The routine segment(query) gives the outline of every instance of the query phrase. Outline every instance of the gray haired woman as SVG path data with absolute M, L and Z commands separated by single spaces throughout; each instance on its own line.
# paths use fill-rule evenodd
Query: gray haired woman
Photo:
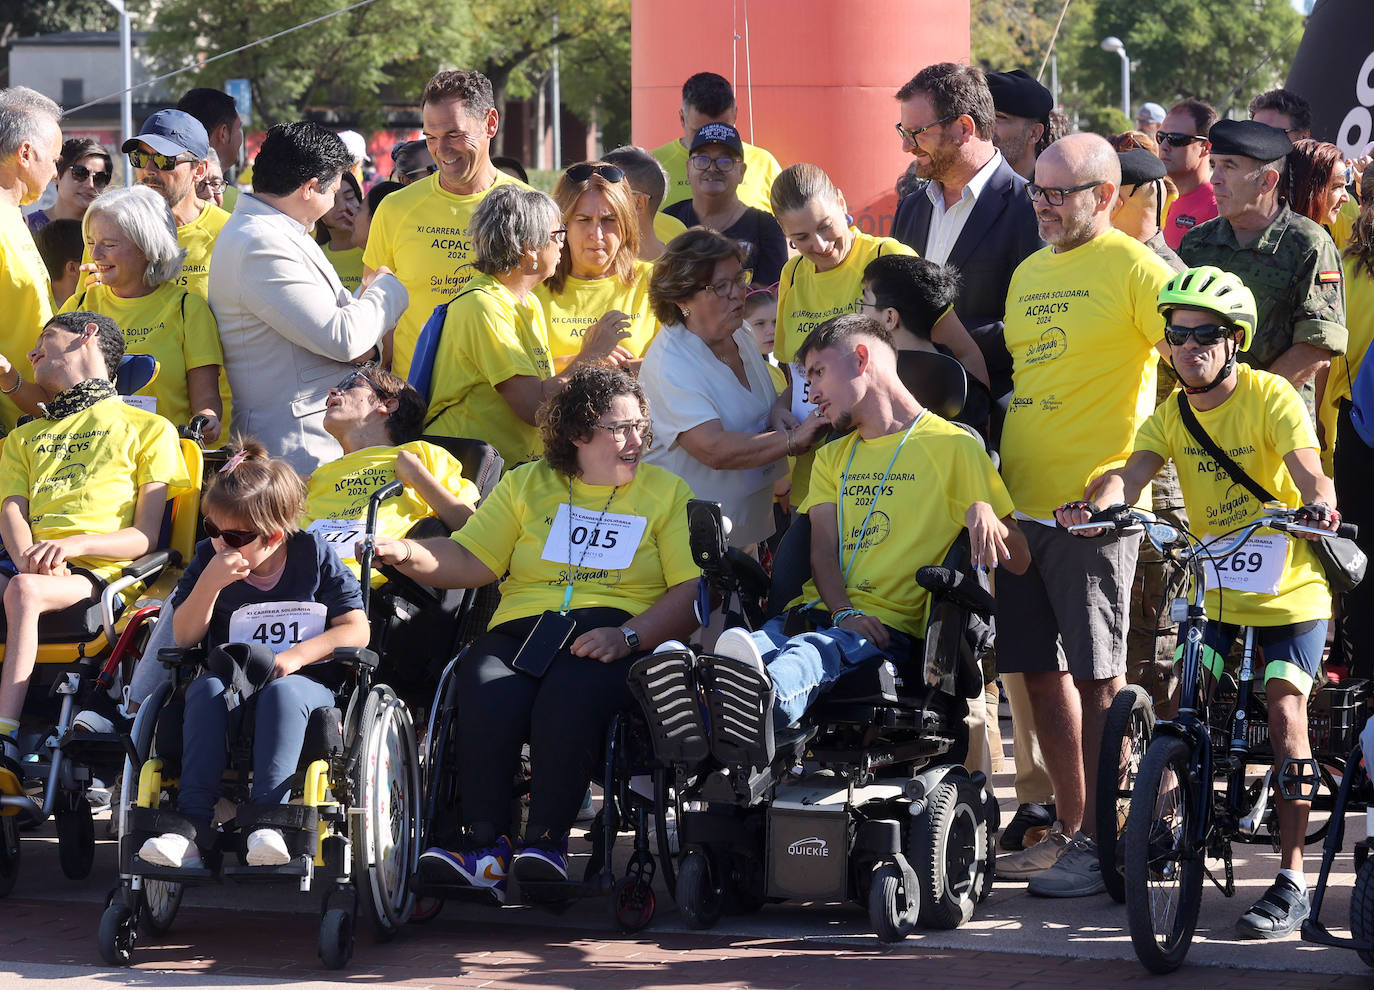
M 612 328 L 590 327 L 579 352 L 561 374 L 554 376 L 546 319 L 531 291 L 556 270 L 566 234 L 557 204 L 546 194 L 515 185 L 501 185 L 487 195 L 472 216 L 468 232 L 474 244 L 476 276 L 449 302 L 442 330 L 433 353 L 427 434 L 483 439 L 495 446 L 509 466 L 537 459 L 543 444 L 534 415 L 546 397 L 559 391 L 577 367 L 608 360 L 617 365 L 633 356 L 618 344 L 628 334 Z
M 77 291 L 63 306 L 61 311 L 90 310 L 109 316 L 123 329 L 128 354 L 150 354 L 159 364 L 155 379 L 126 401 L 159 414 L 180 426 L 199 414 L 210 420 L 203 434 L 208 442 L 220 437 L 224 412 L 219 383 L 223 359 L 216 320 L 203 297 L 184 288 L 178 281 L 185 253 L 179 246 L 171 212 L 161 196 L 146 186 L 113 189 L 94 199 L 83 219 L 83 233 L 99 282 Z

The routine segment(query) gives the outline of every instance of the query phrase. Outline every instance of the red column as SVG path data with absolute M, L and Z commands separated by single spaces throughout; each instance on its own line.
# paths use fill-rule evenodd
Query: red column
M 651 149 L 681 135 L 678 117 L 682 82 L 696 71 L 714 71 L 733 81 L 739 108 L 738 126 L 745 140 L 768 149 L 783 166 L 807 160 L 823 168 L 844 194 L 861 230 L 887 234 L 895 207 L 894 183 L 910 162 L 892 125 L 900 118 L 894 92 L 924 66 L 939 61 L 969 60 L 969 0 L 866 0 L 862 3 L 840 3 L 835 0 L 696 0 L 691 4 L 648 0 L 632 0 L 632 109 L 634 142 Z M 746 62 L 746 16 L 749 46 Z

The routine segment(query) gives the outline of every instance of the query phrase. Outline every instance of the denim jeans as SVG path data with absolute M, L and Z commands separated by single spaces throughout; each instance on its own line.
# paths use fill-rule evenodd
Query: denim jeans
M 272 681 L 256 693 L 251 703 L 256 705 L 251 801 L 255 804 L 285 803 L 289 796 L 291 779 L 295 773 L 311 711 L 334 704 L 334 693 L 327 687 L 304 676 L 294 674 Z M 217 677 L 204 673 L 187 688 L 183 729 L 183 750 L 178 811 L 197 824 L 209 824 L 220 792 L 220 783 L 227 763 L 229 739 L 238 732 L 244 706 L 228 711 L 224 698 L 225 684 Z
M 783 631 L 786 619 L 785 614 L 776 617 L 751 634 L 762 655 L 774 685 L 774 728 L 778 729 L 795 724 L 828 687 L 850 668 L 876 656 L 900 652 L 910 640 L 902 634 L 889 630 L 892 640 L 888 651 L 883 651 L 856 633 L 838 626 L 804 633 L 788 638 Z

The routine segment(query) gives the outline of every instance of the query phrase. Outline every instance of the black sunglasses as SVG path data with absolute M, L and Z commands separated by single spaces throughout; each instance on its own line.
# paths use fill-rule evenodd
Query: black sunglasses
M 211 539 L 221 539 L 230 548 L 239 549 L 259 538 L 260 534 L 254 531 L 244 530 L 222 530 L 207 517 L 204 521 L 205 532 Z
M 1161 143 L 1166 142 L 1173 146 L 1180 147 L 1199 141 L 1205 141 L 1209 139 L 1205 136 L 1177 132 L 1171 132 L 1159 131 L 1156 135 L 1157 141 Z
M 1184 345 L 1190 336 L 1196 340 L 1199 346 L 1211 346 L 1230 337 L 1235 332 L 1235 328 L 1231 326 L 1214 324 L 1195 327 L 1186 327 L 1174 325 L 1165 325 L 1165 338 L 1169 345 L 1175 347 Z
M 98 190 L 107 187 L 112 177 L 112 172 L 108 170 L 92 171 L 89 167 L 81 165 L 72 165 L 68 171 L 75 181 L 83 183 L 90 179 Z
M 564 174 L 573 183 L 585 182 L 594 175 L 599 176 L 608 182 L 613 183 L 623 181 L 625 174 L 622 169 L 613 165 L 596 165 L 584 162 L 569 167 Z

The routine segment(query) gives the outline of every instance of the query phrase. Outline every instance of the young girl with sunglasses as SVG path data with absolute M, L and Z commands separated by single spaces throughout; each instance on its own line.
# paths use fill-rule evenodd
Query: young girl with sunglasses
M 270 458 L 257 442 L 244 442 L 210 483 L 201 503 L 207 534 L 170 598 L 175 645 L 181 648 L 208 647 L 207 667 L 222 671 L 223 644 L 247 644 L 232 651 L 256 690 L 251 805 L 287 803 L 310 712 L 334 703 L 334 688 L 341 683 L 345 672 L 330 659 L 336 648 L 366 646 L 370 636 L 358 582 L 319 535 L 297 529 L 304 502 L 304 483 L 285 461 Z M 173 832 L 147 839 L 138 853 L 144 861 L 166 867 L 202 868 L 202 852 L 215 849 L 217 837 L 211 820 L 226 764 L 226 741 L 236 736 L 244 708 L 226 695 L 225 679 L 206 670 L 187 688 L 183 726 L 183 751 L 177 811 L 197 827 L 195 842 Z M 254 866 L 282 866 L 292 859 L 280 830 L 258 827 L 246 837 L 246 862 Z

